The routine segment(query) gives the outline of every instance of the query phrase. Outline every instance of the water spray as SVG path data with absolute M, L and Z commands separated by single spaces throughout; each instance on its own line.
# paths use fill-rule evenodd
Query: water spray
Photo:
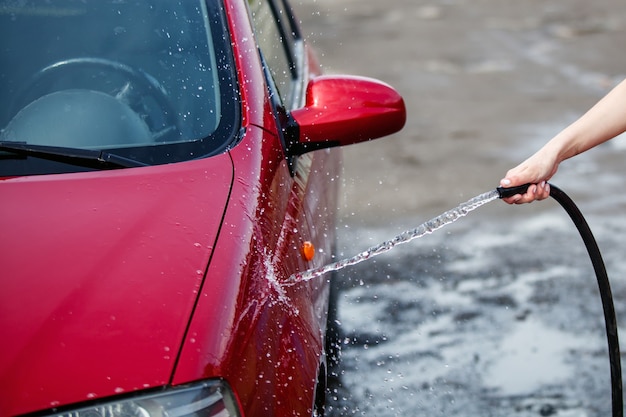
M 337 271 L 346 267 L 354 265 L 389 251 L 398 245 L 406 243 L 431 233 L 465 216 L 470 212 L 481 206 L 499 198 L 499 192 L 494 190 L 475 197 L 444 213 L 428 221 L 413 229 L 403 232 L 392 239 L 381 243 L 366 250 L 352 257 L 348 258 L 316 268 L 311 269 L 301 272 L 294 273 L 283 283 L 286 285 L 293 285 L 297 283 L 313 279 L 333 271 Z
M 612 417 L 623 417 L 623 407 L 621 365 L 617 323 L 610 284 L 602 256 L 598 246 L 589 226 L 582 214 L 571 198 L 556 186 L 550 184 L 550 196 L 560 204 L 570 217 L 578 230 L 586 247 L 595 272 L 603 307 L 609 354 L 611 380 L 612 412 Z M 424 223 L 416 228 L 402 233 L 391 240 L 382 243 L 352 257 L 317 268 L 293 274 L 282 285 L 294 285 L 301 282 L 310 280 L 332 271 L 336 271 L 361 262 L 388 251 L 400 244 L 406 243 L 430 233 L 461 218 L 477 208 L 494 200 L 511 197 L 517 194 L 525 194 L 530 184 L 526 184 L 519 186 L 505 188 L 501 187 L 473 198 L 455 208 L 444 213 Z

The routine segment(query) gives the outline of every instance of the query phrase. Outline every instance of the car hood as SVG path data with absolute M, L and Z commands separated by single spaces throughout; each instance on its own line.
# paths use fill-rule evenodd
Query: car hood
M 0 415 L 12 415 L 167 384 L 171 379 L 176 360 L 217 236 L 232 183 L 232 161 L 225 154 L 207 159 L 170 165 L 101 172 L 24 177 L 0 180 L 0 263 L 2 270 L 0 285 L 0 389 Z

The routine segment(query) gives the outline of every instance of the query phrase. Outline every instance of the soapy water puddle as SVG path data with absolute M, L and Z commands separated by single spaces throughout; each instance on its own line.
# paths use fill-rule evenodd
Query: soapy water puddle
M 485 375 L 486 387 L 501 390 L 502 394 L 511 396 L 522 395 L 532 392 L 537 387 L 555 381 L 561 381 L 565 382 L 574 375 L 563 359 L 567 356 L 567 349 L 584 349 L 588 343 L 562 330 L 550 328 L 537 318 L 532 318 L 519 323 L 507 336 L 498 347 L 500 356 L 490 365 Z
M 536 215 L 497 220 L 480 211 L 463 222 L 464 228 L 434 234 L 419 245 L 399 249 L 385 256 L 343 271 L 338 281 L 342 286 L 339 308 L 342 336 L 342 356 L 340 366 L 333 371 L 336 379 L 330 390 L 328 412 L 331 417 L 359 415 L 387 417 L 392 416 L 526 416 L 595 417 L 611 415 L 610 376 L 602 310 L 594 274 L 584 247 L 572 223 L 559 206 Z M 619 322 L 623 322 L 625 285 L 617 278 L 621 276 L 620 232 L 626 228 L 614 217 L 586 216 L 601 246 L 613 290 Z M 385 234 L 385 230 L 352 230 L 340 237 L 348 248 L 365 234 L 374 239 Z

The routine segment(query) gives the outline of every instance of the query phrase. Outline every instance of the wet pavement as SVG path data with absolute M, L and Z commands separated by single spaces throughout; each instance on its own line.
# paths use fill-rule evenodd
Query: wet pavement
M 517 213 L 507 221 L 487 221 L 477 212 L 456 223 L 363 264 L 343 271 L 339 313 L 342 330 L 342 361 L 337 370 L 338 383 L 333 389 L 329 415 L 414 416 L 610 416 L 610 375 L 602 309 L 594 274 L 583 244 L 567 215 L 554 203 L 547 203 L 552 209 L 532 217 Z M 587 217 L 601 245 L 616 302 L 618 320 L 626 320 L 624 269 L 622 250 L 626 226 L 624 220 L 593 214 Z M 351 229 L 344 234 L 345 247 L 389 238 L 387 228 Z M 508 210 L 499 202 L 494 202 L 492 209 Z
M 307 36 L 329 72 L 358 74 L 382 79 L 397 88 L 405 97 L 409 117 L 405 129 L 392 137 L 345 149 L 344 196 L 341 206 L 339 257 L 349 257 L 409 229 L 474 196 L 494 188 L 504 173 L 587 109 L 626 75 L 626 3 L 621 0 L 529 0 L 522 2 L 495 0 L 443 0 L 436 2 L 416 0 L 294 0 Z M 456 223 L 367 262 L 348 268 L 339 276 L 342 288 L 339 310 L 343 350 L 327 413 L 332 416 L 610 416 L 610 378 L 601 302 L 590 261 L 571 221 L 555 202 L 549 201 L 512 208 L 498 201 L 485 205 Z M 589 221 L 604 256 L 615 299 L 619 323 L 626 323 L 626 263 L 622 260 L 626 244 L 625 141 L 622 137 L 563 164 L 553 181 L 574 199 Z M 621 327 L 622 340 L 626 340 L 626 327 Z

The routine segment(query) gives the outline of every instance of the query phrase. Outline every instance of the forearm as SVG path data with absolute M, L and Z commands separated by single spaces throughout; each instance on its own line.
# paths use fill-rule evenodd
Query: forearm
M 619 84 L 579 119 L 561 132 L 545 145 L 546 151 L 553 152 L 559 162 L 577 155 L 614 137 L 626 131 L 626 80 Z
M 579 119 L 563 130 L 550 140 L 538 151 L 522 163 L 507 172 L 506 176 L 501 180 L 500 185 L 506 187 L 515 186 L 527 183 L 533 183 L 524 195 L 518 195 L 504 199 L 507 203 L 516 204 L 526 203 L 547 198 L 549 194 L 550 187 L 546 182 L 555 174 L 561 162 L 602 143 L 626 131 L 626 81 L 625 79 Z

